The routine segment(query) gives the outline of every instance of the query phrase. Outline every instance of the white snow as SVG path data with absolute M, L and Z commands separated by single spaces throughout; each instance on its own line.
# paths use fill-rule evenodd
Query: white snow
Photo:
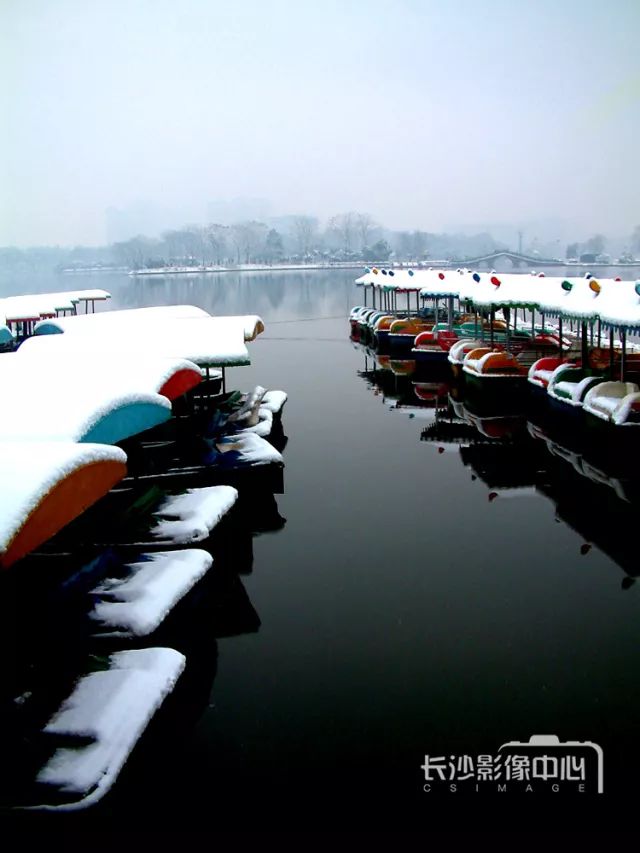
M 98 624 L 100 637 L 146 636 L 154 631 L 178 602 L 206 573 L 214 561 L 208 552 L 196 548 L 178 551 L 160 552 L 143 555 L 145 560 L 127 564 L 124 568 L 126 572 L 125 577 L 107 578 L 91 591 L 91 595 L 99 597 L 89 617 Z
M 6 390 L 13 381 L 13 393 L 18 394 L 20 386 L 24 393 L 39 395 L 44 385 L 45 390 L 56 388 L 64 393 L 68 393 L 70 379 L 79 384 L 84 395 L 86 388 L 97 387 L 106 395 L 125 391 L 158 393 L 175 374 L 181 371 L 192 371 L 201 377 L 200 367 L 185 359 L 142 355 L 134 357 L 108 347 L 91 349 L 88 353 L 82 338 L 64 335 L 34 336 L 24 341 L 16 353 L 8 354 L 0 360 L 0 384 Z
M 151 540 L 155 542 L 165 542 L 178 545 L 198 542 L 207 538 L 215 527 L 237 501 L 238 493 L 235 488 L 225 485 L 188 490 L 185 494 L 167 497 L 160 506 L 151 513 L 157 522 L 150 531 Z
M 4 315 L 7 320 L 34 319 L 49 315 L 55 315 L 57 311 L 73 310 L 79 302 L 102 301 L 110 298 L 110 294 L 103 290 L 84 290 L 14 296 L 0 299 L 0 315 Z
M 91 444 L 78 444 L 58 442 L 0 442 L 0 533 L 0 556 L 6 551 L 17 534 L 40 503 L 56 486 L 77 470 L 95 463 L 113 461 L 126 464 L 126 455 L 121 449 L 111 446 Z
M 273 420 L 274 416 L 270 410 L 261 406 L 257 411 L 257 417 L 256 421 L 246 425 L 242 422 L 237 425 L 239 428 L 235 434 L 241 435 L 247 432 L 251 432 L 266 439 L 271 433 L 273 426 Z
M 261 407 L 265 408 L 272 412 L 275 415 L 281 414 L 283 408 L 288 398 L 287 393 L 281 390 L 270 390 L 265 393 L 262 400 Z
M 610 381 L 597 384 L 586 393 L 583 403 L 584 410 L 602 419 L 618 425 L 624 425 L 628 420 L 632 404 L 640 405 L 640 389 L 637 384 L 629 382 Z
M 82 441 L 104 418 L 134 404 L 145 404 L 153 408 L 157 423 L 171 418 L 171 403 L 167 398 L 156 393 L 126 390 L 117 391 L 112 387 L 100 387 L 94 384 L 82 385 L 78 388 L 71 382 L 60 387 L 34 376 L 34 381 L 23 384 L 15 379 L 2 384 L 3 397 L 12 404 L 6 407 L 0 419 L 0 441 Z M 131 429 L 137 429 L 128 422 L 120 424 L 118 434 L 114 436 L 114 443 L 131 435 Z
M 49 810 L 71 810 L 84 808 L 100 800 L 114 784 L 123 765 L 154 714 L 174 687 L 185 666 L 186 658 L 174 649 L 155 648 L 119 652 L 110 656 L 110 669 L 91 673 L 79 679 L 75 688 L 45 728 L 46 733 L 79 737 L 78 746 L 58 748 L 38 774 L 37 781 L 69 795 L 69 801 L 61 805 L 43 804 L 34 808 Z M 87 745 L 81 738 L 89 736 L 93 741 Z
M 264 329 L 263 319 L 257 315 L 220 315 L 212 317 L 203 309 L 188 305 L 178 305 L 106 311 L 89 314 L 82 314 L 45 320 L 36 325 L 36 334 L 57 332 L 79 334 L 94 334 L 99 330 L 103 334 L 115 333 L 116 327 L 120 333 L 125 330 L 129 334 L 166 324 L 171 325 L 178 321 L 205 320 L 214 320 L 213 328 L 219 327 L 240 333 L 245 341 L 253 341 Z
M 36 330 L 45 328 L 58 330 L 63 333 L 68 331 L 85 334 L 94 332 L 97 327 L 117 325 L 121 327 L 134 327 L 171 320 L 210 317 L 207 311 L 198 307 L 190 305 L 169 305 L 117 310 L 102 311 L 95 313 L 55 318 L 37 325 Z
M 83 338 L 83 346 L 88 354 L 96 349 L 115 348 L 130 356 L 159 356 L 188 359 L 201 367 L 241 366 L 250 364 L 249 354 L 244 341 L 244 318 L 240 323 L 234 318 L 199 317 L 188 319 L 177 319 L 167 318 L 135 324 L 128 321 L 122 324 L 118 322 L 83 324 L 84 316 L 76 318 L 63 318 L 54 322 L 58 325 L 65 319 L 69 321 L 65 326 L 65 335 L 76 335 Z M 113 315 L 118 312 L 104 312 L 88 317 Z M 43 322 L 36 327 L 36 334 L 45 327 Z
M 223 454 L 233 453 L 233 462 L 237 459 L 238 465 L 249 465 L 256 466 L 274 463 L 283 464 L 283 457 L 274 447 L 261 437 L 250 431 L 237 435 L 225 437 L 216 443 L 217 450 Z

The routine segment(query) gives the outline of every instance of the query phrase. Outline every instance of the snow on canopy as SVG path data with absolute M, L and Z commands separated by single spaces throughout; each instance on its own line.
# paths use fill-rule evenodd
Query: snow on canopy
M 75 334 L 96 334 L 99 327 L 107 327 L 108 332 L 114 333 L 116 325 L 119 332 L 141 331 L 160 324 L 182 320 L 186 321 L 208 319 L 227 329 L 239 330 L 245 341 L 253 341 L 264 329 L 264 323 L 258 315 L 236 315 L 212 317 L 203 309 L 188 305 L 178 305 L 108 311 L 52 319 L 36 324 L 35 335 L 73 332 Z
M 116 321 L 109 323 L 82 324 L 83 318 L 62 318 L 54 322 L 61 325 L 62 321 L 78 320 L 73 326 L 65 324 L 65 335 L 80 337 L 87 351 L 109 347 L 117 347 L 119 351 L 130 355 L 152 357 L 162 356 L 187 359 L 202 367 L 218 367 L 239 366 L 251 364 L 244 338 L 244 318 L 221 318 L 205 317 L 186 319 L 162 319 L 157 321 L 134 324 L 128 321 L 121 325 Z M 40 323 L 36 329 L 36 335 L 44 333 L 45 323 Z M 104 314 L 88 316 L 108 316 Z
M 78 444 L 67 442 L 48 442 L 0 441 L 0 559 L 0 565 L 9 564 L 4 559 L 17 536 L 51 493 L 69 478 L 85 469 L 91 469 L 91 475 L 83 493 L 75 491 L 73 500 L 58 501 L 56 505 L 57 519 L 48 518 L 51 530 L 43 523 L 35 533 L 35 545 L 40 544 L 60 529 L 107 492 L 126 472 L 126 454 L 119 448 L 94 444 Z M 97 466 L 104 466 L 106 479 L 95 476 Z
M 375 274 L 371 268 L 367 268 L 364 274 L 355 279 L 355 284 L 358 286 L 369 286 L 375 283 Z
M 461 288 L 462 288 L 466 277 L 470 275 L 468 271 L 464 270 L 449 270 L 445 271 L 427 270 L 415 272 L 421 287 L 421 296 L 427 298 L 459 297 Z
M 43 803 L 32 808 L 47 810 L 72 810 L 85 808 L 100 800 L 113 785 L 132 750 L 157 710 L 174 687 L 185 666 L 186 659 L 181 653 L 169 648 L 150 648 L 117 652 L 109 656 L 106 668 L 80 677 L 72 692 L 44 728 L 42 736 L 66 740 L 67 745 L 58 747 L 37 775 L 36 782 L 51 789 L 53 799 L 66 794 L 66 802 L 57 804 Z
M 479 308 L 500 307 L 520 307 L 535 308 L 552 298 L 561 288 L 562 278 L 555 278 L 530 274 L 515 274 L 477 273 L 466 280 L 462 298 L 468 299 Z
M 57 360 L 39 366 L 38 372 L 34 371 L 31 358 L 12 354 L 5 357 L 13 364 L 24 363 L 25 369 L 0 369 L 4 399 L 14 404 L 4 407 L 0 425 L 0 441 L 79 441 L 112 444 L 150 428 L 170 418 L 172 405 L 166 397 L 149 391 L 135 376 L 122 375 L 119 381 L 107 379 L 100 385 L 92 377 L 90 363 L 78 361 L 70 374 L 60 374 Z
M 636 289 L 640 283 L 635 281 L 621 281 L 597 278 L 601 291 L 596 303 L 599 318 L 605 324 L 614 327 L 619 327 L 636 330 L 640 328 L 640 295 Z
M 78 302 L 88 302 L 103 301 L 111 298 L 111 294 L 104 290 L 96 289 L 92 290 L 71 291 L 13 296 L 0 299 L 0 315 L 4 315 L 7 320 L 34 319 L 45 316 L 55 315 L 59 311 L 74 311 Z
M 359 284 L 372 285 L 379 288 L 399 291 L 420 289 L 421 296 L 434 298 L 454 296 L 481 309 L 493 307 L 524 307 L 554 316 L 559 316 L 593 322 L 598 319 L 608 325 L 621 328 L 640 329 L 640 296 L 636 290 L 636 285 L 640 290 L 640 282 L 588 277 L 545 276 L 534 273 L 480 273 L 467 270 L 386 270 L 374 268 L 355 281 Z M 408 277 L 412 280 L 411 285 L 404 287 Z
M 206 310 L 190 305 L 171 305 L 169 306 L 156 306 L 131 309 L 111 310 L 88 314 L 80 314 L 69 317 L 59 317 L 50 323 L 44 323 L 36 325 L 36 334 L 42 334 L 64 332 L 68 330 L 90 333 L 94 332 L 96 326 L 116 322 L 122 325 L 139 325 L 145 323 L 165 320 L 192 319 L 210 316 Z
M 200 549 L 183 550 L 143 554 L 134 562 L 127 563 L 119 569 L 116 577 L 105 578 L 90 594 L 95 603 L 89 615 L 100 637 L 146 636 L 154 631 L 174 607 L 206 573 L 211 567 L 213 559 L 209 553 Z
M 53 387 L 68 386 L 70 377 L 97 385 L 103 390 L 117 391 L 127 388 L 162 394 L 173 400 L 177 394 L 198 384 L 201 380 L 200 368 L 191 361 L 179 358 L 144 356 L 131 357 L 125 353 L 100 345 L 105 343 L 103 337 L 92 343 L 88 352 L 83 336 L 49 335 L 28 338 L 16 352 L 0 360 L 0 383 L 23 382 L 25 390 L 45 381 Z M 180 373 L 192 375 L 180 381 Z

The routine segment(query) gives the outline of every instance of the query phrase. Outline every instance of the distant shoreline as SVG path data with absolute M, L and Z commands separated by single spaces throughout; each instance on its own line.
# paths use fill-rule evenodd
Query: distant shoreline
M 69 268 L 58 271 L 62 275 L 99 274 L 126 274 L 132 277 L 155 277 L 201 275 L 215 275 L 232 272 L 274 272 L 328 270 L 361 270 L 366 267 L 374 267 L 400 269 L 454 269 L 460 267 L 476 267 L 475 259 L 464 261 L 455 261 L 440 259 L 434 259 L 425 264 L 377 262 L 338 262 L 303 264 L 242 264 L 231 266 L 158 267 L 133 270 L 126 267 L 111 268 L 101 267 Z M 580 270 L 605 269 L 640 269 L 640 261 L 628 263 L 589 263 L 585 262 L 569 263 L 558 261 L 552 264 L 548 259 L 541 259 L 540 267 L 554 266 L 559 268 Z M 513 272 L 527 271 L 524 266 L 514 267 Z
M 169 267 L 152 269 L 130 270 L 128 274 L 133 277 L 217 274 L 231 272 L 270 272 L 343 269 L 348 270 L 361 270 L 365 267 L 377 266 L 382 268 L 407 269 L 454 269 L 474 262 L 439 260 L 435 259 L 427 264 L 393 263 L 367 262 L 339 262 L 323 264 L 242 264 L 231 267 Z M 609 263 L 567 263 L 558 262 L 552 265 L 564 268 L 588 269 L 625 268 L 640 268 L 640 260 L 632 263 L 621 264 Z M 543 266 L 550 266 L 549 262 L 545 261 Z M 520 271 L 514 267 L 514 272 Z

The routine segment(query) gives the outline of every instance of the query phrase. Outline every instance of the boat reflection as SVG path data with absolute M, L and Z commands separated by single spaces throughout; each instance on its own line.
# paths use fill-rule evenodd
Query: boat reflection
M 487 487 L 489 501 L 506 497 L 542 495 L 554 504 L 556 520 L 567 525 L 581 537 L 580 555 L 586 555 L 592 547 L 597 547 L 624 571 L 622 589 L 629 589 L 640 572 L 632 530 L 640 508 L 640 478 L 637 456 L 630 458 L 628 447 L 601 446 L 597 441 L 566 429 L 564 421 L 555 421 L 555 429 L 548 423 L 534 422 L 530 411 L 478 415 L 471 402 L 450 392 L 447 407 L 438 409 L 436 420 L 422 431 L 421 440 L 432 443 L 441 453 L 448 449 L 458 452 L 464 465 L 470 468 L 473 478 L 481 480 Z

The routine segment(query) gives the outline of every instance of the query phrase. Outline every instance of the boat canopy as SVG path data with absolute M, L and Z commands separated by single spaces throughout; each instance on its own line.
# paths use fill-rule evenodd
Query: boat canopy
M 36 327 L 35 334 L 56 334 L 69 331 L 90 334 L 95 333 L 96 327 L 105 324 L 110 325 L 117 322 L 119 326 L 139 326 L 146 323 L 166 320 L 191 319 L 210 316 L 205 310 L 191 305 L 170 305 L 118 310 L 111 310 L 90 314 L 82 314 L 69 317 L 60 317 L 40 323 Z
M 27 339 L 15 353 L 7 355 L 0 362 L 0 383 L 6 387 L 7 383 L 19 384 L 25 391 L 31 387 L 35 376 L 39 384 L 42 374 L 53 387 L 68 386 L 70 377 L 95 385 L 104 391 L 130 388 L 163 395 L 172 401 L 193 388 L 202 381 L 201 369 L 192 362 L 185 359 L 159 356 L 130 356 L 125 352 L 116 352 L 99 344 L 105 340 L 101 338 L 88 351 L 84 337 L 71 335 L 54 335 L 50 336 L 38 336 Z
M 394 282 L 399 272 L 423 282 L 420 290 L 423 297 L 457 297 L 464 302 L 469 302 L 479 309 L 507 307 L 522 307 L 553 316 L 593 323 L 598 320 L 606 325 L 621 329 L 640 330 L 640 282 L 598 278 L 588 275 L 584 277 L 551 277 L 533 273 L 515 274 L 470 272 L 466 270 L 446 271 L 424 270 L 407 270 L 388 272 L 375 268 L 366 272 L 356 283 L 392 290 L 403 290 L 404 277 L 400 279 L 399 286 Z
M 65 334 L 72 334 L 82 338 L 87 351 L 117 346 L 119 351 L 146 357 L 155 356 L 184 358 L 195 363 L 200 367 L 226 367 L 247 365 L 251 362 L 244 338 L 244 320 L 240 321 L 236 318 L 203 317 L 181 320 L 165 320 L 133 326 L 128 323 L 121 325 L 116 322 L 82 327 L 80 321 L 71 328 L 65 329 Z
M 598 279 L 601 289 L 598 299 L 598 314 L 600 319 L 605 325 L 616 328 L 640 331 L 640 282 L 632 281 L 617 281 Z
M 122 377 L 119 383 L 112 380 L 100 385 L 91 378 L 90 366 L 79 361 L 74 367 L 71 383 L 69 374 L 60 376 L 54 360 L 47 370 L 47 365 L 40 366 L 38 373 L 34 372 L 31 359 L 24 357 L 22 361 L 24 369 L 2 370 L 2 388 L 5 399 L 14 401 L 13 405 L 3 407 L 3 415 L 0 421 L 0 441 L 69 441 L 114 444 L 153 427 L 169 419 L 171 415 L 171 403 L 166 397 L 147 391 L 142 383 L 133 377 Z M 14 363 L 18 363 L 19 356 L 7 356 Z M 85 380 L 75 384 L 84 373 Z
M 58 312 L 75 311 L 78 304 L 82 302 L 86 303 L 111 299 L 111 294 L 104 290 L 96 289 L 94 290 L 69 291 L 50 293 L 11 296 L 0 300 L 0 315 L 4 315 L 7 322 L 15 322 L 27 319 L 37 320 L 43 317 L 55 317 Z
M 126 454 L 120 448 L 95 444 L 79 444 L 68 442 L 50 442 L 0 441 L 0 566 L 7 567 L 42 544 L 104 495 L 126 475 Z
M 258 315 L 245 315 L 212 317 L 203 309 L 188 305 L 178 305 L 110 311 L 44 320 L 36 325 L 35 334 L 40 335 L 64 333 L 83 334 L 110 333 L 114 333 L 117 327 L 118 333 L 134 331 L 141 332 L 165 323 L 171 324 L 179 320 L 214 320 L 226 329 L 239 329 L 245 341 L 253 341 L 264 329 L 264 323 Z

